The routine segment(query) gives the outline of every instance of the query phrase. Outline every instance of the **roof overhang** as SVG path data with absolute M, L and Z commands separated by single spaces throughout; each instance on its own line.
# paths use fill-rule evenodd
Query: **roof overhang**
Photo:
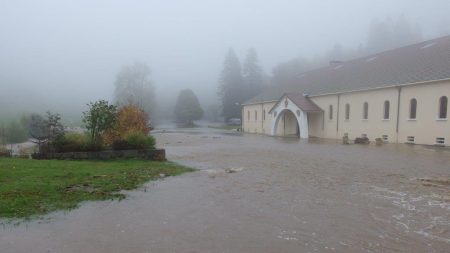
M 286 104 L 287 99 L 293 103 L 300 109 L 305 112 L 323 112 L 323 110 L 319 107 L 307 97 L 302 94 L 304 93 L 291 92 L 293 93 L 284 93 L 277 102 L 270 110 L 269 113 L 273 113 L 271 112 L 284 100 Z

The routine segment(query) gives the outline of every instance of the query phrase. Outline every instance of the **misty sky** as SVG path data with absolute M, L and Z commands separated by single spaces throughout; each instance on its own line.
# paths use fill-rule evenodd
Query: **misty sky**
M 383 19 L 390 17 L 394 19 L 403 14 L 414 24 L 419 24 L 426 39 L 441 35 L 449 23 L 450 0 L 312 0 L 308 1 L 292 0 L 237 1 L 189 0 L 142 1 L 134 0 L 106 0 L 40 1 L 0 0 L 0 86 L 2 94 L 8 94 L 9 101 L 16 95 L 32 95 L 41 102 L 30 102 L 51 107 L 67 104 L 82 105 L 91 100 L 112 98 L 115 75 L 123 65 L 139 61 L 147 63 L 152 70 L 152 78 L 157 88 L 156 93 L 160 98 L 169 98 L 171 104 L 175 104 L 172 98 L 182 88 L 192 88 L 199 96 L 202 104 L 211 104 L 216 98 L 218 79 L 224 56 L 229 47 L 233 47 L 242 59 L 250 46 L 257 50 L 264 70 L 270 74 L 274 65 L 297 56 L 311 57 L 322 54 L 337 42 L 348 48 L 365 42 L 369 25 L 374 18 Z M 4 97 L 1 107 L 7 107 Z

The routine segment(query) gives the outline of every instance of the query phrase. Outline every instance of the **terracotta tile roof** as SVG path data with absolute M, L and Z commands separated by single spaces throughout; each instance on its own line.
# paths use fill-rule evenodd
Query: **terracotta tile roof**
M 284 92 L 293 92 L 306 93 L 310 95 L 315 95 L 349 91 L 392 86 L 446 79 L 450 79 L 450 36 L 443 37 L 383 52 L 328 66 L 299 74 L 285 85 L 268 88 L 261 94 L 247 101 L 246 104 L 277 100 Z

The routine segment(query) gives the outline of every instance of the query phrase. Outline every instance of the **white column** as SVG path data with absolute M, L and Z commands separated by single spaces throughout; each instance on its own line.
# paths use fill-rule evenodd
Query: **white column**
M 300 134 L 300 138 L 304 139 L 308 139 L 309 137 L 308 124 L 308 120 L 307 113 L 301 110 L 300 111 L 300 115 L 301 116 L 297 117 L 299 126 Z

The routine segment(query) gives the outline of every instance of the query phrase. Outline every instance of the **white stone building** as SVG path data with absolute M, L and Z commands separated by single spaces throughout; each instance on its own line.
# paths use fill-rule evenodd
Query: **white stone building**
M 326 67 L 300 74 L 287 85 L 269 88 L 261 94 L 245 103 L 242 109 L 242 128 L 243 132 L 265 134 L 275 136 L 296 136 L 302 138 L 316 137 L 334 139 L 340 139 L 346 134 L 351 139 L 366 136 L 372 141 L 376 138 L 383 138 L 386 142 L 399 143 L 409 143 L 450 146 L 450 124 L 448 120 L 448 99 L 450 95 L 450 36 L 440 38 L 344 62 L 333 63 Z

